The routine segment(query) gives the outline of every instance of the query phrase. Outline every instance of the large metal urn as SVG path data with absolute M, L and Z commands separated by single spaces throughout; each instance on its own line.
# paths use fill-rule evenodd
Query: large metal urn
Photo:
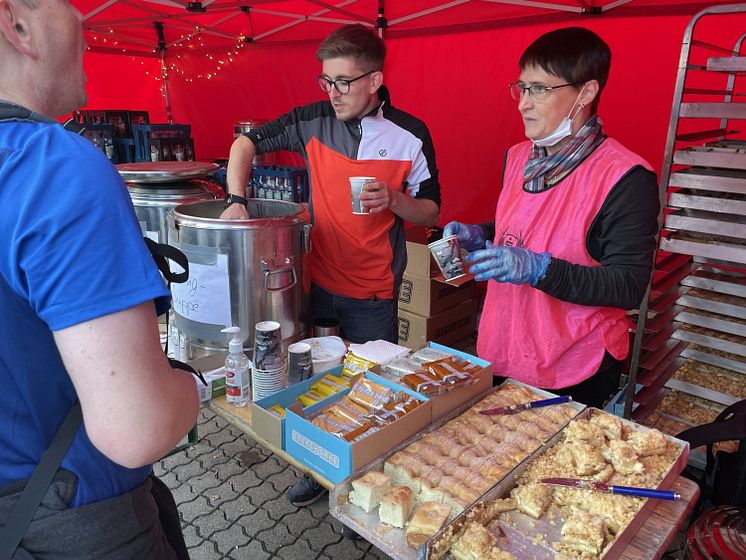
M 304 207 L 295 203 L 274 200 L 250 199 L 248 203 L 249 220 L 220 220 L 223 207 L 222 201 L 197 202 L 176 207 L 169 219 L 169 243 L 186 254 L 190 265 L 190 278 L 185 285 L 172 285 L 173 306 L 176 325 L 185 338 L 184 358 L 192 359 L 227 347 L 226 335 L 220 332 L 226 326 L 240 326 L 245 348 L 252 348 L 256 322 L 271 320 L 279 322 L 284 345 L 303 338 L 308 332 L 308 299 L 303 287 L 303 272 L 304 258 L 310 251 L 310 218 Z
M 144 235 L 160 243 L 168 243 L 167 216 L 173 209 L 182 204 L 207 200 L 213 200 L 224 197 L 224 193 L 220 186 L 202 179 L 217 169 L 217 165 L 200 162 L 143 162 L 118 165 L 117 169 L 127 183 L 128 190 Z

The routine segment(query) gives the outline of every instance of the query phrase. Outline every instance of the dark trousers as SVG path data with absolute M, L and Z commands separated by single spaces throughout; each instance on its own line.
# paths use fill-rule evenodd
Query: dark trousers
M 617 360 L 607 352 L 606 352 L 597 372 L 581 383 L 561 389 L 551 391 L 561 395 L 569 395 L 575 401 L 585 404 L 590 407 L 601 408 L 613 395 L 619 388 L 619 383 L 623 362 Z
M 186 548 L 174 499 L 168 487 L 152 474 L 140 486 L 125 494 L 99 502 L 74 508 L 67 507 L 74 495 L 77 482 L 75 475 L 67 471 L 59 471 L 51 484 L 12 560 L 32 560 L 38 558 L 49 560 L 188 560 L 189 556 Z M 9 516 L 26 481 L 20 481 L 0 488 L 0 525 Z
M 364 343 L 368 341 L 381 339 L 394 343 L 398 343 L 398 299 L 381 299 L 374 297 L 370 299 L 357 299 L 336 295 L 314 284 L 311 290 L 311 303 L 313 320 L 321 318 L 333 318 L 339 320 L 340 330 L 340 336 L 354 343 Z
M 606 352 L 597 372 L 581 383 L 561 389 L 546 389 L 551 392 L 560 395 L 569 395 L 575 401 L 591 407 L 602 408 L 609 399 L 619 388 L 619 382 L 623 363 Z M 493 380 L 493 387 L 505 381 L 506 377 L 495 376 Z

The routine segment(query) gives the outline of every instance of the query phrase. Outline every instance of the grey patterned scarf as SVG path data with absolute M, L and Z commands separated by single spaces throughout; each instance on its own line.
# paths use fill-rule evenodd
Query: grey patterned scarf
M 606 137 L 603 132 L 601 119 L 595 114 L 589 119 L 571 140 L 571 141 L 554 154 L 548 155 L 545 147 L 532 146 L 532 153 L 524 168 L 524 190 L 531 192 L 540 192 L 550 187 L 546 183 L 551 183 L 553 179 L 571 170 L 596 149 Z

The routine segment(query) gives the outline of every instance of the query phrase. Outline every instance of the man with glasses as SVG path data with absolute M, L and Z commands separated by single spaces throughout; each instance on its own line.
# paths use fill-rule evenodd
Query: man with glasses
M 479 327 L 477 354 L 493 363 L 495 373 L 573 397 L 577 401 L 599 408 L 618 387 L 622 363 L 629 350 L 629 322 L 625 311 L 639 307 L 652 272 L 659 206 L 656 178 L 647 162 L 605 134 L 596 108 L 609 74 L 612 53 L 604 41 L 588 29 L 573 27 L 548 32 L 532 43 L 519 59 L 520 79 L 508 86 L 523 121 L 527 141 L 509 148 L 494 223 L 481 225 L 450 222 L 443 233 L 457 234 L 464 247 L 473 252 L 466 258 L 477 281 L 490 281 Z
M 332 32 L 319 46 L 316 55 L 323 68 L 317 81 L 329 100 L 299 107 L 271 122 L 236 139 L 231 149 L 227 173 L 228 193 L 223 219 L 247 219 L 245 189 L 255 154 L 278 150 L 298 151 L 307 162 L 310 178 L 309 208 L 313 225 L 310 266 L 312 318 L 337 318 L 342 337 L 357 343 L 380 339 L 397 342 L 397 296 L 407 259 L 403 221 L 426 226 L 434 225 L 439 218 L 440 189 L 433 145 L 429 132 L 423 122 L 393 106 L 387 88 L 383 85 L 384 43 L 372 30 L 361 25 L 346 25 Z M 304 478 L 291 489 L 288 497 L 294 505 L 306 505 L 318 500 L 324 490 L 309 478 Z M 352 176 L 375 177 L 375 182 L 367 184 L 359 199 L 366 214 L 352 214 L 350 180 Z

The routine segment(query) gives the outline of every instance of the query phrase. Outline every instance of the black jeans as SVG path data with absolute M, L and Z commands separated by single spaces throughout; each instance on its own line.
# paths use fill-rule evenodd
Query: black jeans
M 590 407 L 602 408 L 609 399 L 619 388 L 619 383 L 623 362 L 617 360 L 607 352 L 606 352 L 597 372 L 587 379 L 576 385 L 552 391 L 560 395 L 569 395 L 576 401 L 585 404 Z
M 394 343 L 398 343 L 398 299 L 357 299 L 336 295 L 314 284 L 311 290 L 311 302 L 313 319 L 324 318 L 334 318 L 338 320 L 340 325 L 340 336 L 354 343 L 364 343 L 368 341 L 381 339 Z
M 569 395 L 575 401 L 591 407 L 601 408 L 619 388 L 619 383 L 623 362 L 617 360 L 606 351 L 602 362 L 597 371 L 591 377 L 576 385 L 560 389 L 546 389 L 551 392 L 560 395 Z M 493 386 L 497 386 L 504 381 L 507 377 L 493 376 Z
M 173 495 L 165 484 L 152 475 L 142 484 L 128 493 L 99 502 L 74 508 L 67 507 L 74 495 L 77 482 L 75 475 L 65 470 L 58 472 L 48 490 L 12 560 L 32 560 L 36 558 L 58 560 L 189 560 Z M 0 488 L 0 525 L 9 516 L 26 481 L 20 481 Z

